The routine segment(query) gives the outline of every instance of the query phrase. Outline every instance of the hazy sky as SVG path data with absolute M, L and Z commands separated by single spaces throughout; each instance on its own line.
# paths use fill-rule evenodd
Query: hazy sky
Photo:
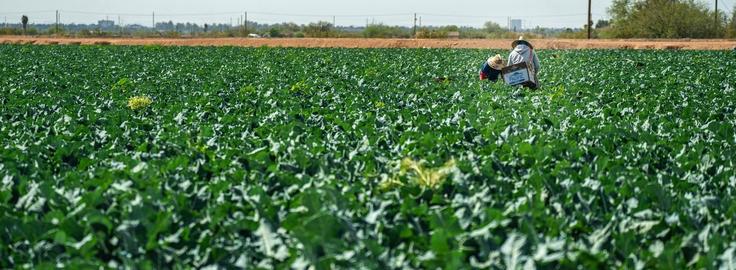
M 366 21 L 396 25 L 411 26 L 415 12 L 420 16 L 423 25 L 456 25 L 481 26 L 485 21 L 492 20 L 506 27 L 508 17 L 523 19 L 525 27 L 541 26 L 546 27 L 580 27 L 586 22 L 587 0 L 522 0 L 508 1 L 488 0 L 484 1 L 458 0 L 311 0 L 268 0 L 264 1 L 212 0 L 203 1 L 183 0 L 32 0 L 0 0 L 0 19 L 16 23 L 22 14 L 27 14 L 33 23 L 49 23 L 55 20 L 54 10 L 60 10 L 62 23 L 91 23 L 106 17 L 117 21 L 119 15 L 123 24 L 136 23 L 150 25 L 152 20 L 151 13 L 156 12 L 155 21 L 163 21 L 209 23 L 237 23 L 243 12 L 248 11 L 248 20 L 267 23 L 284 22 L 306 23 L 320 20 L 332 21 L 334 14 L 337 25 L 365 25 Z M 593 5 L 593 21 L 608 17 L 606 10 L 613 0 L 594 0 Z M 719 5 L 730 10 L 730 1 Z

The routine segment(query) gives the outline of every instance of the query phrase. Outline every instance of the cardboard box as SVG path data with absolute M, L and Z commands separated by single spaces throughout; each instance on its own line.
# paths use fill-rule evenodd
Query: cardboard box
M 536 76 L 534 69 L 530 66 L 528 62 L 520 63 L 508 66 L 502 69 L 502 76 L 507 85 L 520 85 L 528 87 L 534 89 L 537 87 Z

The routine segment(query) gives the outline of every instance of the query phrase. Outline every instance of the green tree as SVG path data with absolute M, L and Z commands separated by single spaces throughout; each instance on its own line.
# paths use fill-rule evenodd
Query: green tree
M 600 29 L 605 28 L 609 26 L 610 26 L 610 21 L 606 20 L 598 20 L 596 24 L 594 29 Z
M 371 24 L 366 27 L 363 32 L 363 36 L 367 38 L 407 38 L 412 36 L 410 30 L 404 29 L 400 27 L 396 26 L 389 26 L 382 24 Z
M 27 16 L 26 15 L 22 15 L 21 20 L 23 31 L 24 36 L 26 33 L 28 21 L 29 20 Z
M 732 12 L 732 15 L 727 27 L 726 32 L 726 36 L 729 38 L 736 38 L 736 6 L 735 6 Z
M 278 38 L 283 36 L 282 35 L 281 32 L 278 27 L 271 27 L 269 30 L 269 36 L 274 38 Z
M 722 36 L 721 25 L 714 24 L 713 19 L 715 15 L 704 3 L 693 0 L 614 0 L 609 10 L 611 17 L 611 36 L 619 38 L 713 38 Z
M 486 35 L 487 38 L 507 38 L 508 32 L 505 28 L 501 26 L 497 23 L 492 21 L 488 21 L 484 23 L 483 31 L 487 34 Z
M 441 32 L 442 31 L 449 32 L 455 32 L 459 31 L 459 27 L 455 25 L 451 25 L 447 26 L 444 26 L 440 27 Z
M 319 38 L 332 36 L 333 32 L 333 27 L 331 23 L 323 21 L 320 21 L 316 23 L 311 23 L 305 26 L 304 29 L 305 34 L 309 37 L 319 37 Z
M 488 33 L 502 33 L 507 31 L 498 24 L 498 23 L 492 21 L 488 21 L 484 23 L 484 30 Z

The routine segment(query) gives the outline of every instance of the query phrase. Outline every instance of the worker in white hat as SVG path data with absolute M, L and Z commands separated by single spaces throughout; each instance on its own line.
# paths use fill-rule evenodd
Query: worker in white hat
M 524 36 L 520 36 L 518 40 L 514 40 L 511 44 L 512 51 L 509 55 L 509 61 L 507 65 L 509 66 L 525 62 L 527 62 L 529 67 L 533 70 L 530 71 L 534 74 L 534 86 L 529 86 L 533 89 L 539 88 L 539 79 L 537 79 L 537 75 L 541 67 L 539 63 L 539 58 L 534 50 L 534 46 L 528 41 L 524 40 Z
M 498 54 L 492 57 L 491 57 L 486 61 L 484 63 L 480 70 L 479 74 L 480 80 L 489 80 L 494 82 L 497 81 L 501 73 L 501 71 L 505 66 L 504 59 L 503 61 L 502 57 Z
M 540 62 L 537 56 L 531 43 L 523 39 L 523 36 L 518 39 L 512 42 L 512 50 L 509 56 L 508 62 L 508 66 L 520 63 L 525 62 L 529 63 L 534 70 L 535 78 L 540 69 Z M 535 79 L 538 87 L 539 82 Z

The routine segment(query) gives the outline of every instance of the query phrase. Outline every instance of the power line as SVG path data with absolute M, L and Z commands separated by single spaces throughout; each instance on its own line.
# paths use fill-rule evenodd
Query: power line
M 352 17 L 385 17 L 408 16 L 412 13 L 400 13 L 378 14 L 350 14 L 346 15 L 330 14 L 315 14 L 293 13 L 264 12 L 256 11 L 248 13 L 259 15 L 285 16 L 298 17 L 337 17 L 341 18 Z M 208 13 L 160 13 L 159 16 L 175 17 L 176 16 L 211 16 L 234 15 L 242 14 L 239 12 L 210 12 Z M 91 11 L 69 10 L 59 10 L 68 13 L 95 15 L 106 15 L 111 14 L 127 16 L 148 16 L 151 14 L 143 13 L 129 13 L 107 12 Z M 8 12 L 8 14 L 15 14 L 20 12 Z
M 413 13 L 404 13 L 382 14 L 358 14 L 344 15 L 322 14 L 303 14 L 285 13 L 263 12 L 250 12 L 248 13 L 259 15 L 287 16 L 296 17 L 327 17 L 350 18 L 354 18 L 361 17 L 359 18 L 368 17 L 390 17 L 407 16 L 411 16 Z
M 394 13 L 372 14 L 319 14 L 297 13 L 263 12 L 265 11 L 250 11 L 249 13 L 256 15 L 277 16 L 304 17 L 354 18 L 375 17 L 390 17 L 411 16 L 415 13 Z M 131 13 L 111 12 L 72 10 L 58 10 L 61 12 L 74 14 L 95 15 L 112 15 L 149 17 L 150 13 Z M 157 15 L 168 17 L 191 16 L 225 16 L 240 15 L 242 12 L 210 12 L 206 13 L 160 13 Z M 507 18 L 508 16 L 494 16 L 471 14 L 452 14 L 430 13 L 418 12 L 415 14 L 432 17 L 446 17 L 469 18 Z M 578 13 L 574 14 L 551 14 L 509 16 L 513 18 L 559 18 L 564 17 L 587 16 L 587 13 Z M 0 12 L 0 14 L 11 14 L 54 13 L 56 10 L 40 10 L 38 11 L 16 12 Z M 602 15 L 598 13 L 592 13 L 595 15 Z
M 148 17 L 152 14 L 136 13 L 126 13 L 106 12 L 92 12 L 88 11 L 68 10 L 60 10 L 60 12 L 67 13 L 75 14 L 92 15 L 110 15 L 129 16 Z
M 162 13 L 158 15 L 163 16 L 174 17 L 183 16 L 221 16 L 238 15 L 241 13 L 239 12 L 219 12 L 215 13 Z
M 35 11 L 27 11 L 9 12 L 0 12 L 0 14 L 6 15 L 5 14 L 9 15 L 13 15 L 17 14 L 21 15 L 22 14 L 29 14 L 48 13 L 53 13 L 56 11 L 54 10 L 39 10 Z
M 469 15 L 449 14 L 445 14 L 427 13 L 416 13 L 424 16 L 437 17 L 455 17 L 474 18 L 505 18 L 508 16 L 491 16 L 473 15 Z
M 518 18 L 553 18 L 568 17 L 585 16 L 589 15 L 587 13 L 567 14 L 563 14 L 533 15 L 511 16 L 499 16 L 477 15 L 450 14 L 425 13 L 416 13 L 427 16 L 440 17 L 475 18 L 501 18 L 505 19 L 509 17 Z M 595 15 L 601 15 L 598 13 L 592 13 Z
M 129 13 L 107 12 L 88 11 L 72 10 L 60 10 L 60 12 L 70 13 L 74 14 L 93 15 L 108 15 L 131 16 L 145 17 L 149 17 L 152 15 L 149 13 Z M 218 12 L 216 13 L 159 13 L 158 16 L 175 17 L 182 16 L 180 17 L 187 16 L 191 17 L 194 16 L 214 16 L 235 15 L 239 15 L 241 12 Z

